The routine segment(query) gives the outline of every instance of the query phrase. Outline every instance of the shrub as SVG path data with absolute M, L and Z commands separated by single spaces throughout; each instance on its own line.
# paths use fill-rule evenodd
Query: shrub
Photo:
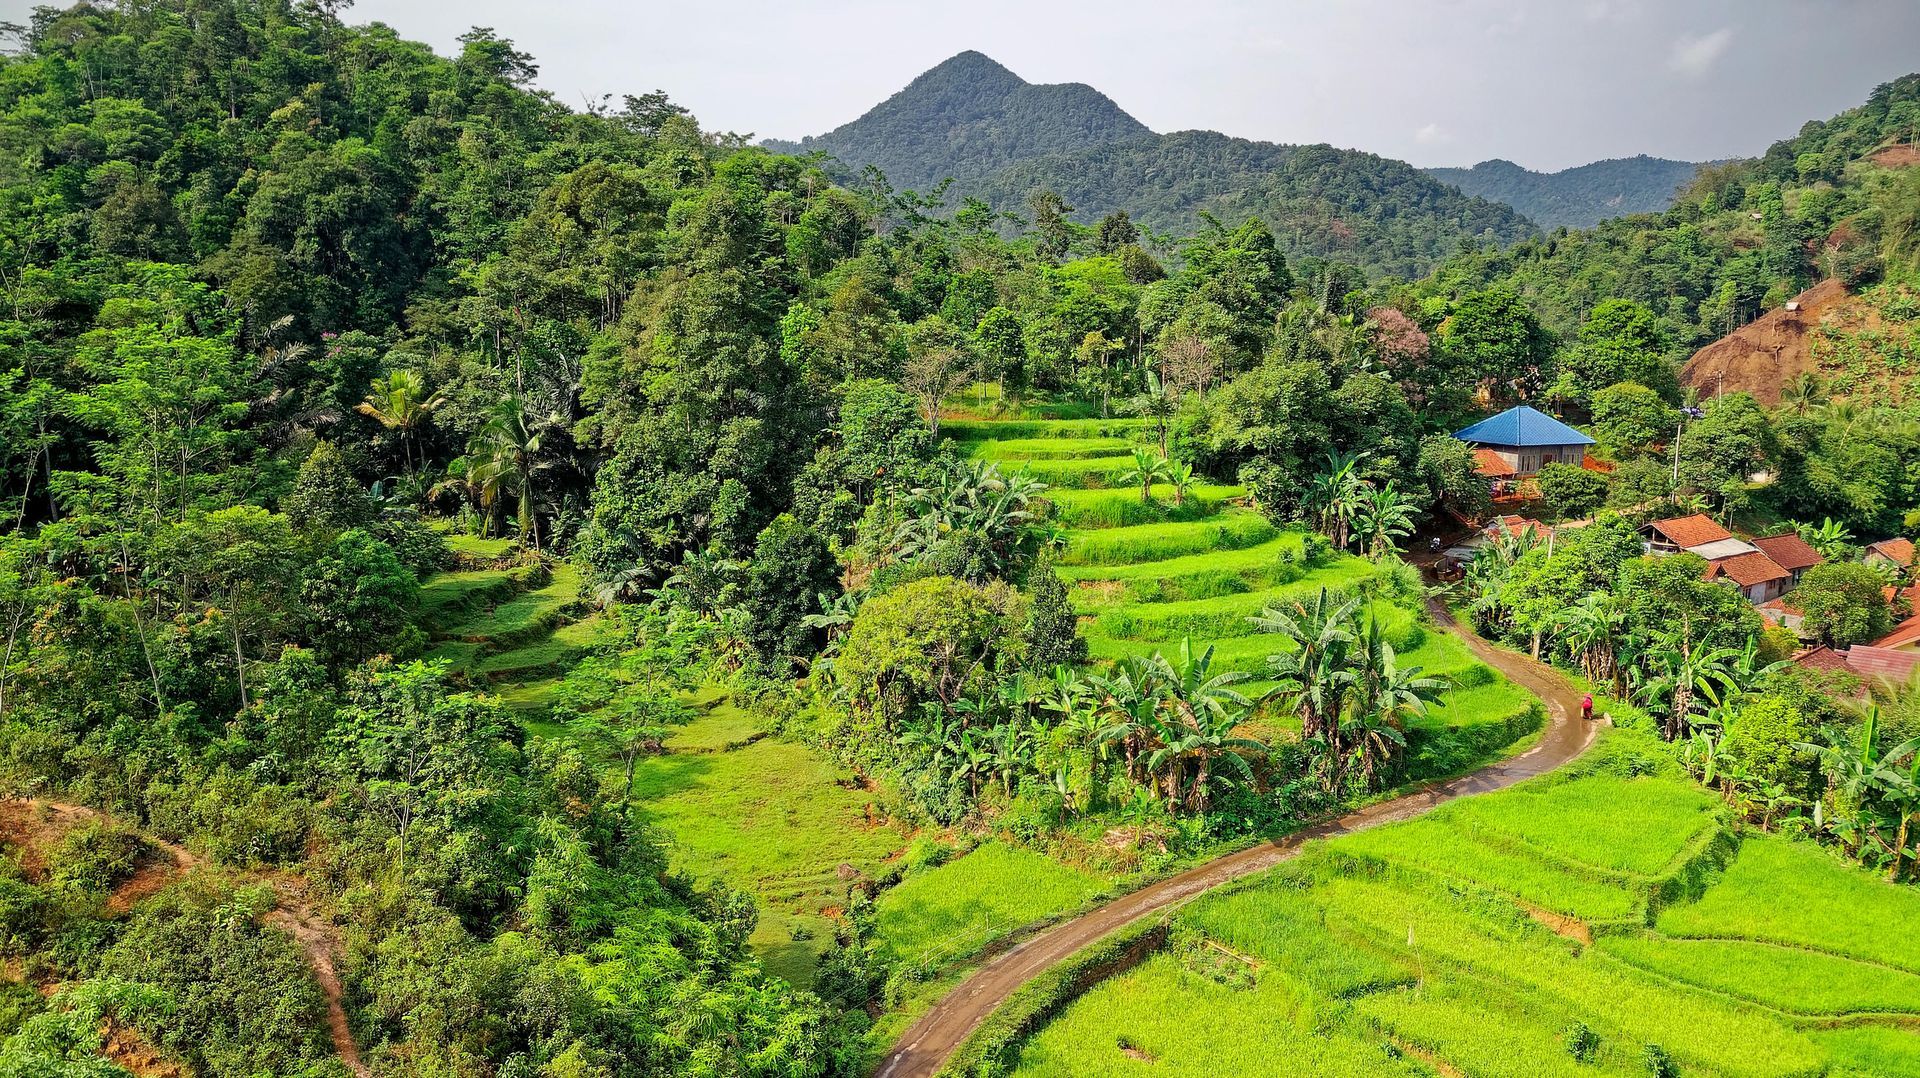
M 1570 1057 L 1579 1062 L 1586 1063 L 1592 1061 L 1598 1049 L 1599 1039 L 1596 1033 L 1583 1022 L 1576 1022 L 1568 1029 L 1565 1039 L 1565 1047 Z

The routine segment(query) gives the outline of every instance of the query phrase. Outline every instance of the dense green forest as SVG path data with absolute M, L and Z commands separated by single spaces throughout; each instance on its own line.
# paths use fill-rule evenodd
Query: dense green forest
M 1538 234 L 1533 224 L 1506 206 L 1467 196 L 1403 163 L 1335 147 L 1276 145 L 1196 130 L 1156 136 L 1105 97 L 1084 86 L 1033 86 L 980 53 L 968 51 L 936 67 L 862 117 L 815 139 L 767 144 L 786 152 L 823 154 L 822 166 L 845 183 L 861 182 L 861 171 L 875 166 L 893 186 L 926 193 L 950 178 L 950 198 L 978 197 L 1000 212 L 1037 221 L 1036 196 L 1060 197 L 1049 207 L 1086 226 L 1122 211 L 1149 233 L 1181 238 L 1201 229 L 1209 216 L 1235 223 L 1257 215 L 1274 232 L 1288 257 L 1325 257 L 1360 266 L 1372 274 L 1421 275 L 1464 243 L 1504 245 Z
M 147 1052 L 196 1075 L 847 1075 L 863 1073 L 906 1007 L 1014 929 L 1311 818 L 1486 761 L 1540 726 L 1541 709 L 1432 619 L 1428 584 L 1398 553 L 1417 529 L 1489 509 L 1472 451 L 1446 433 L 1510 401 L 1537 400 L 1591 425 L 1616 469 L 1598 483 L 1542 481 L 1554 512 L 1622 514 L 1545 553 L 1508 545 L 1474 578 L 1473 615 L 1488 634 L 1573 664 L 1599 658 L 1551 609 L 1645 584 L 1609 622 L 1665 673 L 1626 686 L 1680 736 L 1701 717 L 1701 662 L 1839 732 L 1858 719 L 1815 689 L 1764 681 L 1788 643 L 1687 562 L 1641 560 L 1628 516 L 1691 508 L 1800 523 L 1837 553 L 1905 527 L 1920 504 L 1920 430 L 1910 404 L 1816 400 L 1771 412 L 1736 394 L 1706 404 L 1676 447 L 1678 352 L 1827 271 L 1896 290 L 1914 282 L 1916 177 L 1862 160 L 1913 123 L 1916 76 L 1753 160 L 1711 171 L 1669 213 L 1539 238 L 1521 218 L 1373 156 L 1190 136 L 1112 143 L 1124 113 L 1066 132 L 1027 122 L 1051 100 L 999 80 L 1006 111 L 949 109 L 983 155 L 1083 148 L 981 179 L 1028 214 L 1016 221 L 960 187 L 913 189 L 712 133 L 660 91 L 574 111 L 533 87 L 535 59 L 479 28 L 450 56 L 292 0 L 157 0 L 36 10 L 0 63 L 0 727 L 0 1074 L 116 1076 Z M 1075 191 L 1168 155 L 1245 179 L 1246 196 L 1169 185 L 1148 238 L 1125 208 Z M 1879 591 L 1854 573 L 1829 583 L 1834 640 L 1865 638 Z M 1847 805 L 1859 856 L 1911 803 L 1878 795 Z M 804 852 L 753 848 L 765 815 L 812 826 Z
M 1539 173 L 1505 160 L 1486 160 L 1470 168 L 1428 168 L 1426 173 L 1473 196 L 1508 205 L 1545 228 L 1586 228 L 1612 217 L 1663 212 L 1670 207 L 1680 189 L 1692 180 L 1700 164 L 1639 155 L 1634 157 L 1599 161 L 1550 173 Z

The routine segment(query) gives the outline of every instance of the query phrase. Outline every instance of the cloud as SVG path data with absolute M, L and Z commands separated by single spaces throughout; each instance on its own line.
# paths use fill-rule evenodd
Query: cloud
M 1437 123 L 1431 122 L 1417 129 L 1414 134 L 1415 142 L 1425 146 L 1438 146 L 1447 144 L 1453 141 L 1452 133 Z
M 1700 78 L 1726 53 L 1733 34 L 1732 29 L 1724 27 L 1701 36 L 1689 34 L 1683 35 L 1674 43 L 1669 59 L 1669 68 L 1689 78 Z

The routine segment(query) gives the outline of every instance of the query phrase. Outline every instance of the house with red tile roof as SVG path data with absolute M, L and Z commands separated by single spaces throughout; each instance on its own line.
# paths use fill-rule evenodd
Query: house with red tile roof
M 1703 513 L 1688 516 L 1654 521 L 1642 526 L 1641 533 L 1646 540 L 1649 553 L 1674 553 L 1733 539 L 1730 533 Z
M 1901 568 L 1911 568 L 1915 561 L 1915 545 L 1912 540 L 1902 537 L 1897 537 L 1869 544 L 1866 549 L 1863 560 L 1870 564 L 1877 562 L 1885 562 Z
M 1797 586 L 1807 570 L 1824 563 L 1826 559 L 1796 533 L 1789 532 L 1779 535 L 1754 539 L 1753 545 L 1791 575 L 1791 586 Z
M 1791 587 L 1792 575 L 1760 550 L 1715 559 L 1710 562 L 1704 574 L 1706 580 L 1729 580 L 1751 602 L 1757 605 L 1778 598 Z
M 1855 645 L 1844 650 L 1823 646 L 1805 649 L 1794 657 L 1793 663 L 1801 668 L 1822 673 L 1849 674 L 1862 679 L 1904 683 L 1913 678 L 1920 665 L 1920 652 L 1898 651 L 1865 645 Z

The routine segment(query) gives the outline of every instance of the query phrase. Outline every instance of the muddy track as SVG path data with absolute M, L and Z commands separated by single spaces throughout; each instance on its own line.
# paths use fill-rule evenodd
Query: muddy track
M 1596 728 L 1579 717 L 1579 695 L 1556 671 L 1524 656 L 1494 647 L 1457 623 L 1437 601 L 1430 606 L 1435 620 L 1469 647 L 1475 656 L 1541 699 L 1548 712 L 1548 725 L 1535 745 L 1523 753 L 1452 780 L 1434 783 L 1254 847 L 1228 854 L 1127 895 L 1030 938 L 987 962 L 910 1027 L 879 1067 L 876 1078 L 932 1078 L 964 1040 L 1015 991 L 1052 966 L 1142 917 L 1181 904 L 1207 891 L 1292 859 L 1309 840 L 1333 837 L 1415 817 L 1456 798 L 1498 790 L 1558 768 L 1580 755 L 1591 744 Z
M 267 924 L 288 934 L 299 944 L 325 999 L 329 1035 L 337 1057 L 358 1078 L 371 1078 L 371 1071 L 364 1062 L 352 1036 L 343 1001 L 343 989 L 335 968 L 342 946 L 336 929 L 306 897 L 304 881 L 289 874 L 256 874 L 255 880 L 271 884 L 276 896 L 276 906 L 263 918 Z M 167 862 L 146 865 L 113 891 L 106 904 L 110 912 L 123 913 L 203 862 L 201 858 L 182 846 L 145 835 L 146 840 L 167 857 Z M 63 829 L 107 816 L 89 806 L 41 799 L 6 801 L 0 808 L 0 814 L 21 822 L 0 831 L 17 830 L 24 836 L 32 830 L 26 821 L 39 811 L 48 813 L 55 827 Z M 13 811 L 17 805 L 26 811 L 16 817 Z

